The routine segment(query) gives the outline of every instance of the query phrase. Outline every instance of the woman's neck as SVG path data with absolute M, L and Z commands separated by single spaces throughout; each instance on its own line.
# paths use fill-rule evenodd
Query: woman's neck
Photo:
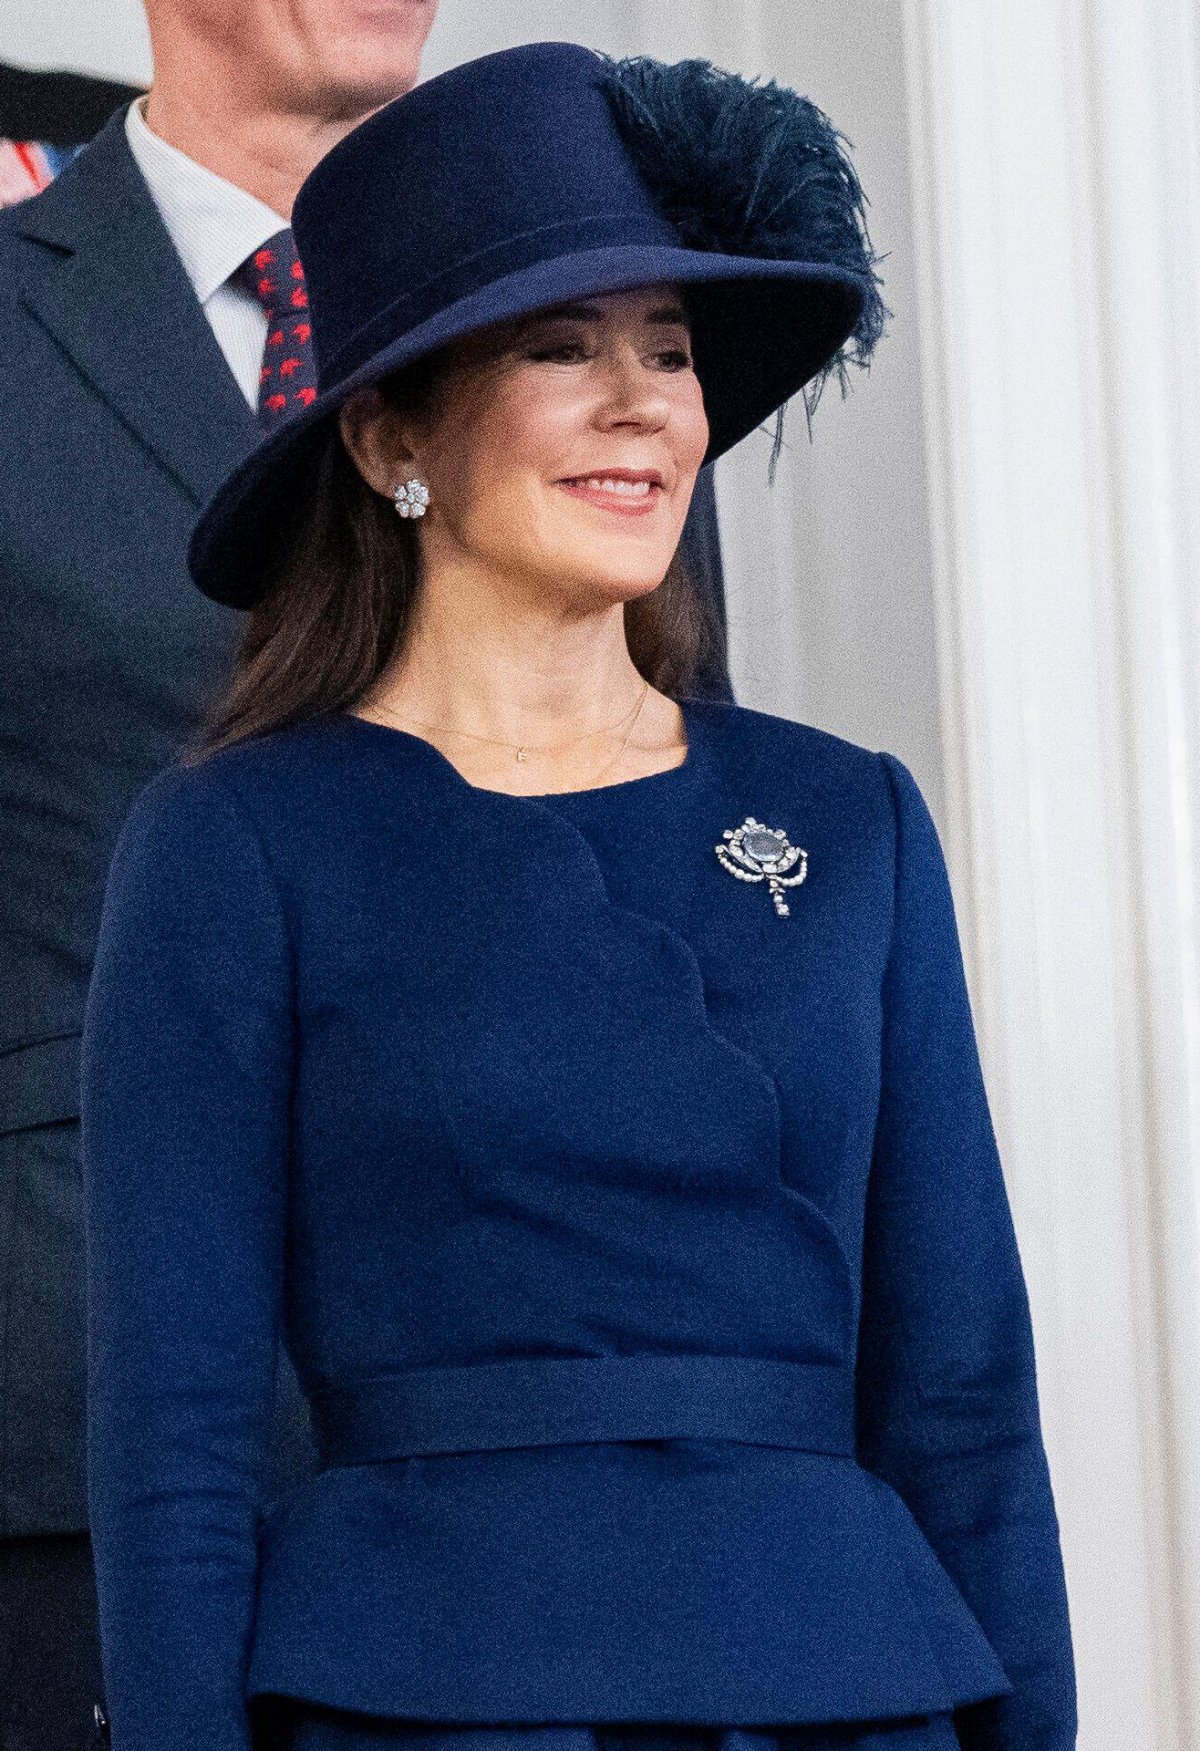
M 644 775 L 675 764 L 687 738 L 678 704 L 647 684 L 622 645 L 619 660 L 568 674 L 564 669 L 506 666 L 502 661 L 431 663 L 428 655 L 412 657 L 371 691 L 356 707 L 358 715 L 411 732 L 433 743 L 471 783 L 495 789 L 547 790 L 586 787 L 602 769 L 606 782 Z

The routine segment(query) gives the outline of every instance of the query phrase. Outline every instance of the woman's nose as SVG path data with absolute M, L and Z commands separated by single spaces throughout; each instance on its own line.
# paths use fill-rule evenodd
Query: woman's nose
M 609 383 L 602 410 L 603 421 L 610 425 L 634 423 L 656 430 L 665 424 L 670 416 L 671 402 L 663 384 L 662 373 L 644 361 L 635 349 L 629 348 L 613 357 L 608 368 Z

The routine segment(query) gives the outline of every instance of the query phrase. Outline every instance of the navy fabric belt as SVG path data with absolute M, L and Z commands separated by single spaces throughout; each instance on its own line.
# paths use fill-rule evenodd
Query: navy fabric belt
M 691 1438 L 773 1445 L 847 1456 L 855 1454 L 853 1373 L 837 1365 L 715 1355 L 649 1354 L 599 1358 L 524 1358 L 493 1363 L 419 1368 L 316 1389 L 311 1400 L 318 1445 L 326 1465 L 353 1465 L 420 1455 L 593 1442 Z

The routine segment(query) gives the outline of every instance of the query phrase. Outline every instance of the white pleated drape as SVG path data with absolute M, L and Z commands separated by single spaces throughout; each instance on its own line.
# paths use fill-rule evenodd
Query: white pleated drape
M 1196 1751 L 1200 1744 L 1200 426 L 1200 177 L 1197 16 L 1187 0 L 908 0 L 905 6 L 949 825 L 958 887 L 968 904 L 974 996 L 1037 1315 L 1048 1437 L 1059 1496 L 1078 1650 L 1083 1751 Z

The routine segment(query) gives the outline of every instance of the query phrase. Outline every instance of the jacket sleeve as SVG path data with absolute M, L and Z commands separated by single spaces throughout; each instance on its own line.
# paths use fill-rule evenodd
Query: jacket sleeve
M 281 902 L 257 836 L 234 792 L 202 767 L 164 772 L 140 793 L 119 837 L 109 871 L 84 1025 L 81 1098 L 88 1293 L 88 1490 L 99 1599 L 103 1667 L 113 1751 L 250 1751 L 244 1691 L 256 1582 L 256 1527 L 266 1471 L 281 1297 L 292 1014 L 290 954 Z
M 1057 1519 L 1041 1431 L 1034 1349 L 1027 1292 L 978 1056 L 948 876 L 934 823 L 912 774 L 896 757 L 881 753 L 892 793 L 897 833 L 893 935 L 883 986 L 883 1046 L 880 1109 L 867 1201 L 857 1373 L 859 1459 L 901 1495 L 993 1646 L 1013 1685 L 1011 1694 L 959 1707 L 954 1720 L 964 1751 L 1067 1751 L 1076 1744 L 1075 1675 Z

